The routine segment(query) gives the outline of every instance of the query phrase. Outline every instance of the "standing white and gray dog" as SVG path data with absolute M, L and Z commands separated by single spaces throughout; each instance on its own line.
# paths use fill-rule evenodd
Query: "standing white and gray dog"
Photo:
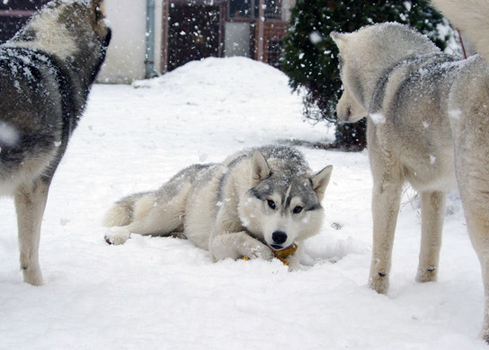
M 20 254 L 20 262 L 25 282 L 40 286 L 43 282 L 38 255 L 41 223 L 47 199 L 49 187 L 55 171 L 65 152 L 70 137 L 85 107 L 90 88 L 104 60 L 112 33 L 105 23 L 103 0 L 63 1 L 57 0 L 46 5 L 9 41 L 0 48 L 0 195 L 13 195 L 17 211 Z
M 370 287 L 380 293 L 388 291 L 393 242 L 403 183 L 408 182 L 420 193 L 421 201 L 422 229 L 421 248 L 416 280 L 420 282 L 435 281 L 437 276 L 442 229 L 445 212 L 446 191 L 458 184 L 463 202 L 469 233 L 481 264 L 486 296 L 485 317 L 482 337 L 489 342 L 489 104 L 489 2 L 482 0 L 459 1 L 455 0 L 433 0 L 435 4 L 458 26 L 482 54 L 464 60 L 443 53 L 424 36 L 405 26 L 389 23 L 364 27 L 356 32 L 344 34 L 336 33 L 331 34 L 340 51 L 341 78 L 345 89 L 337 107 L 338 118 L 350 123 L 368 116 L 367 140 L 374 183 L 372 201 L 373 223 L 373 249 L 369 281 Z
M 215 164 L 193 165 L 181 171 L 157 190 L 128 196 L 118 201 L 106 215 L 105 222 L 107 226 L 114 226 L 105 236 L 107 243 L 122 244 L 134 233 L 145 235 L 166 236 L 181 233 L 198 247 L 209 250 L 213 260 L 247 258 L 260 258 L 268 260 L 280 256 L 281 251 L 290 251 L 292 255 L 282 256 L 291 269 L 298 268 L 302 249 L 302 241 L 318 233 L 322 223 L 323 211 L 321 203 L 332 172 L 332 166 L 328 166 L 315 174 L 311 172 L 302 154 L 294 148 L 283 146 L 267 146 L 259 148 L 248 149 L 230 156 L 223 163 Z

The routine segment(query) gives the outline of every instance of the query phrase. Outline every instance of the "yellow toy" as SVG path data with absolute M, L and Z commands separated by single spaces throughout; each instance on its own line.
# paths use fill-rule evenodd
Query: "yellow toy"
M 280 260 L 283 264 L 288 266 L 289 262 L 285 259 L 289 256 L 295 253 L 298 248 L 299 247 L 295 244 L 292 245 L 282 250 L 275 250 L 271 248 L 270 248 L 276 258 Z M 244 257 L 241 259 L 246 260 L 250 260 L 249 257 Z
M 289 265 L 289 262 L 286 260 L 285 259 L 289 256 L 295 253 L 298 248 L 299 247 L 295 244 L 292 245 L 282 250 L 277 250 L 271 249 L 276 258 L 283 262 L 285 265 Z

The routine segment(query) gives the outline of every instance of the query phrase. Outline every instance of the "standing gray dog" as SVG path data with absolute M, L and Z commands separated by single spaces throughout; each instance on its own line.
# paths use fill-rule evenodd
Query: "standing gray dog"
M 436 281 L 447 190 L 459 185 L 470 235 L 481 264 L 486 296 L 485 317 L 482 337 L 489 342 L 489 104 L 489 71 L 487 63 L 489 56 L 489 3 L 485 0 L 458 1 L 454 0 L 434 0 L 435 4 L 447 14 L 476 46 L 481 54 L 464 60 L 443 53 L 424 36 L 402 25 L 389 23 L 365 27 L 354 33 L 343 34 L 331 33 L 340 51 L 341 77 L 345 89 L 337 107 L 338 119 L 351 123 L 368 115 L 367 141 L 374 184 L 372 200 L 373 224 L 373 249 L 369 281 L 370 287 L 380 293 L 386 293 L 389 286 L 389 276 L 394 235 L 400 203 L 402 185 L 407 181 L 420 193 L 421 201 L 422 229 L 421 248 L 416 280 L 420 282 Z
M 436 280 L 445 206 L 446 191 L 456 186 L 451 128 L 448 116 L 448 100 L 451 86 L 460 69 L 460 65 L 454 57 L 442 53 L 430 40 L 406 26 L 394 23 L 387 23 L 365 27 L 354 33 L 346 34 L 331 33 L 340 50 L 341 77 L 345 89 L 337 107 L 338 118 L 343 121 L 354 122 L 368 115 L 367 141 L 374 182 L 372 205 L 374 225 L 374 241 L 370 280 L 370 286 L 381 294 L 387 292 L 394 234 L 400 203 L 402 187 L 407 180 L 420 194 L 422 210 L 422 241 L 417 280 L 421 282 Z
M 14 195 L 17 213 L 20 260 L 25 282 L 40 286 L 43 282 L 38 255 L 41 223 L 52 177 L 67 148 L 68 141 L 85 107 L 90 88 L 104 60 L 111 33 L 104 20 L 103 0 L 79 1 L 52 1 L 40 11 L 9 41 L 0 47 L 0 195 Z

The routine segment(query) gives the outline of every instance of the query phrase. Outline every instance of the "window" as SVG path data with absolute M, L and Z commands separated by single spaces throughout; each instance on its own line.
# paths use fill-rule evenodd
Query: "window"
M 258 16 L 258 12 L 259 0 L 229 0 L 229 17 L 235 19 L 256 19 Z M 265 19 L 281 19 L 281 0 L 264 0 L 265 6 Z

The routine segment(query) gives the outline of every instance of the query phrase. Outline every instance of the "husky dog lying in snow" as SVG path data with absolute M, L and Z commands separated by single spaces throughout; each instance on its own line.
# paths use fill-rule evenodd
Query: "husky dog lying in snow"
M 56 169 L 64 154 L 70 137 L 85 107 L 90 88 L 104 60 L 111 33 L 104 20 L 103 0 L 88 0 L 82 1 L 66 0 L 50 2 L 40 11 L 9 41 L 0 47 L 0 195 L 14 195 L 17 212 L 21 267 L 23 271 L 24 281 L 33 285 L 41 285 L 43 281 L 38 256 L 40 229 L 50 184 Z
M 464 60 L 443 53 L 424 36 L 402 25 L 390 23 L 365 27 L 354 33 L 343 34 L 335 33 L 330 34 L 340 50 L 341 78 L 345 89 L 337 107 L 338 118 L 351 123 L 368 116 L 367 140 L 374 183 L 372 203 L 373 221 L 373 249 L 369 281 L 370 287 L 380 293 L 387 293 L 393 242 L 403 183 L 407 181 L 420 193 L 422 222 L 421 250 L 416 280 L 420 282 L 435 281 L 437 276 L 440 246 L 445 209 L 446 191 L 458 183 L 465 211 L 469 233 L 481 264 L 486 295 L 485 318 L 482 337 L 489 342 L 489 106 L 489 39 L 489 2 L 482 0 L 463 2 L 456 0 L 433 0 L 435 4 L 451 19 L 476 46 L 481 54 Z
M 321 204 L 333 167 L 328 166 L 316 174 L 311 173 L 301 153 L 292 148 L 283 146 L 267 146 L 239 152 L 229 157 L 221 164 L 193 165 L 181 171 L 156 191 L 134 194 L 119 200 L 106 216 L 105 225 L 114 227 L 105 235 L 106 242 L 114 244 L 123 244 L 134 233 L 145 235 L 167 236 L 176 233 L 181 233 L 198 247 L 209 250 L 213 260 L 247 258 L 260 258 L 269 260 L 274 257 L 273 251 L 281 251 L 300 243 L 307 238 L 317 234 L 322 223 L 323 211 Z M 293 254 L 285 259 L 292 269 L 298 267 L 301 248 Z

